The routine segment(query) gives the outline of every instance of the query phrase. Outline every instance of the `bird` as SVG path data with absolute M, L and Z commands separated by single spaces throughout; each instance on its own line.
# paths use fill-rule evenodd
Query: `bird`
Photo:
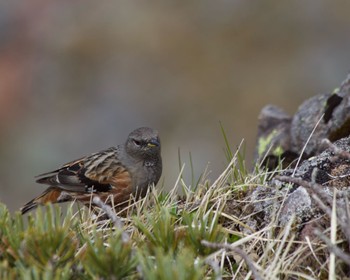
M 144 197 L 146 194 L 149 186 L 157 184 L 162 173 L 162 164 L 160 138 L 157 130 L 147 127 L 140 127 L 130 133 L 124 144 L 118 145 L 67 163 L 55 170 L 36 176 L 36 183 L 43 184 L 50 186 L 44 192 L 27 203 L 20 209 L 20 213 L 24 214 L 40 205 L 51 203 L 58 203 L 72 201 L 78 201 L 87 206 L 91 205 L 93 196 L 99 196 L 100 199 L 114 207 L 118 205 L 128 202 L 132 194 L 137 199 Z

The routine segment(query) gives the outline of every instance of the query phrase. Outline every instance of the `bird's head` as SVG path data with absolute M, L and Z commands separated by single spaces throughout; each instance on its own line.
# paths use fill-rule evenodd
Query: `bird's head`
M 146 127 L 142 127 L 137 129 L 130 133 L 126 142 L 126 149 L 128 153 L 132 156 L 137 158 L 154 157 L 159 157 L 161 148 L 159 136 L 157 131 L 153 129 Z

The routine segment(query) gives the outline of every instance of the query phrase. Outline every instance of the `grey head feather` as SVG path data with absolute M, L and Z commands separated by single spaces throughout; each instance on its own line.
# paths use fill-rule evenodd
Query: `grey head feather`
M 142 193 L 143 196 L 149 185 L 153 184 L 157 184 L 162 173 L 161 146 L 158 131 L 147 127 L 141 127 L 130 133 L 125 144 L 125 151 L 129 159 L 129 163 L 127 167 L 132 174 L 134 189 L 138 188 Z

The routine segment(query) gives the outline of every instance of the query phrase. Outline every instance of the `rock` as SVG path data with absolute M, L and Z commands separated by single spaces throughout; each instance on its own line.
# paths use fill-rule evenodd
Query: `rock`
M 299 108 L 293 117 L 288 116 L 283 110 L 271 105 L 266 106 L 262 111 L 259 118 L 257 144 L 255 154 L 256 161 L 263 161 L 263 165 L 270 169 L 275 169 L 283 158 L 284 162 L 283 167 L 286 167 L 301 155 L 303 160 L 312 156 L 320 154 L 324 149 L 321 144 L 322 140 L 326 138 L 333 142 L 350 135 L 350 74 L 339 88 L 332 93 L 317 95 L 305 101 Z

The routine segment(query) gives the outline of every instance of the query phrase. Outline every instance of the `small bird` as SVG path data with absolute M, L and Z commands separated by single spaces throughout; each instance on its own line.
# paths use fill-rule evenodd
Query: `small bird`
M 70 162 L 53 171 L 39 175 L 36 182 L 42 184 L 50 185 L 43 193 L 26 204 L 20 210 L 22 214 L 40 205 L 51 203 L 57 203 L 71 201 L 79 201 L 88 206 L 92 203 L 92 196 L 97 195 L 102 200 L 114 207 L 128 201 L 131 195 L 134 195 L 136 199 L 145 196 L 149 185 L 157 184 L 162 172 L 162 165 L 160 141 L 157 130 L 146 127 L 141 127 L 130 133 L 125 143 L 90 155 Z

